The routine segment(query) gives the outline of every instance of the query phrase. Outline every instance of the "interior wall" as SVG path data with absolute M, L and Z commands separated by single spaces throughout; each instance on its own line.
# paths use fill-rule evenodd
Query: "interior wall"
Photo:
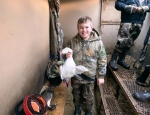
M 120 21 L 120 12 L 118 11 L 114 8 L 115 4 L 115 0 L 104 0 L 102 3 L 102 9 L 101 13 L 102 11 L 101 18 L 101 30 L 103 41 L 104 42 L 107 54 L 108 54 L 113 51 L 113 49 L 115 46 L 117 39 L 117 35 L 119 27 Z
M 0 84 L 0 92 L 1 90 L 0 97 L 0 115 L 13 115 L 15 106 L 21 99 L 27 95 L 34 93 L 38 93 L 43 84 L 44 73 L 47 63 L 49 59 L 49 9 L 47 0 L 35 0 L 37 1 L 29 0 L 12 0 L 14 1 L 6 0 L 0 0 L 0 57 L 0 79 L 1 77 Z
M 80 17 L 85 16 L 86 16 L 86 15 L 91 17 L 92 18 L 93 26 L 98 32 L 100 29 L 100 0 L 60 0 L 61 4 L 60 16 L 60 20 L 64 34 L 64 47 L 66 44 L 66 42 L 77 34 L 77 22 Z

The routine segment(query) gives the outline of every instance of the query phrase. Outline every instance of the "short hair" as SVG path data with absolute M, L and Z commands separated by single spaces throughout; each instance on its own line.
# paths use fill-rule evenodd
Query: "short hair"
M 92 26 L 92 19 L 88 16 L 84 16 L 80 18 L 79 17 L 77 24 L 77 29 L 79 25 L 79 24 L 87 22 L 91 22 L 91 28 Z

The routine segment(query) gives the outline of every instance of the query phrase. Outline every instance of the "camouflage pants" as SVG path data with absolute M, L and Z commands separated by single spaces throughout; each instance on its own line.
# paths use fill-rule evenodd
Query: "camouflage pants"
M 124 50 L 129 50 L 131 46 L 132 47 L 134 45 L 134 41 L 136 40 L 139 35 L 141 31 L 142 26 L 141 24 L 131 23 L 121 23 L 120 26 L 117 37 L 117 43 L 115 47 L 116 50 L 122 53 Z
M 94 81 L 89 81 L 77 79 L 78 78 L 73 77 L 71 80 L 71 83 L 73 90 L 72 89 L 73 99 L 74 105 L 75 105 L 79 106 L 80 104 L 83 110 L 84 111 L 88 110 L 92 110 L 93 105 L 94 101 L 94 93 L 93 95 L 94 89 Z

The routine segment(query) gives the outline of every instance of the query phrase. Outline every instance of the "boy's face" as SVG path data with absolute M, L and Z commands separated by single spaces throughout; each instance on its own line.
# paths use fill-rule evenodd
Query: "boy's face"
M 85 40 L 88 40 L 91 32 L 92 31 L 91 22 L 88 21 L 88 22 L 78 24 L 78 32 L 81 37 Z

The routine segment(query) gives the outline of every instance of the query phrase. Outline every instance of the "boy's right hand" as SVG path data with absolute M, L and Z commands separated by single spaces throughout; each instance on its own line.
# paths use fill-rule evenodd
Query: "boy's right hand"
M 68 58 L 72 57 L 72 53 L 70 52 L 69 51 L 66 55 L 66 58 Z

